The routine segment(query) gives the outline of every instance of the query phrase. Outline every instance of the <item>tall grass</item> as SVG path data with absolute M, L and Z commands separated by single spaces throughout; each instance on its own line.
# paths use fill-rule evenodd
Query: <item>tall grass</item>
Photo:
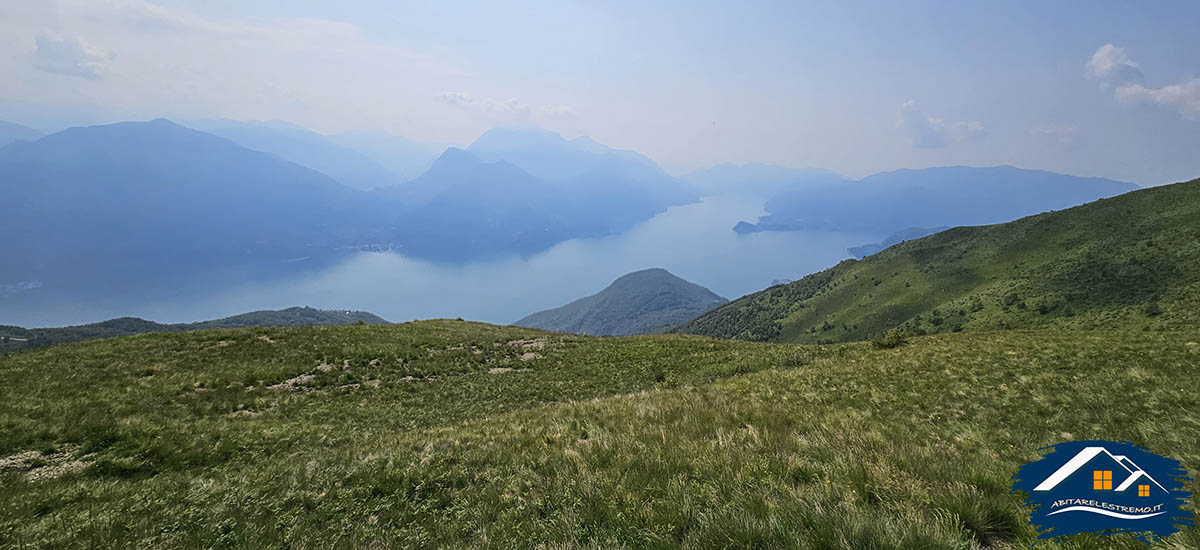
M 30 481 L 27 469 L 1 472 L 0 543 L 7 547 L 264 547 L 329 548 L 491 547 L 502 548 L 1025 548 L 1034 540 L 1018 495 L 1009 495 L 1009 477 L 1041 447 L 1067 439 L 1125 439 L 1180 460 L 1194 474 L 1200 466 L 1200 333 L 1017 331 L 913 337 L 894 349 L 861 344 L 816 347 L 742 343 L 678 336 L 587 338 L 440 320 L 391 327 L 236 330 L 129 338 L 53 348 L 0 358 L 0 457 L 38 448 L 50 460 L 65 452 L 88 463 L 87 469 L 50 479 Z M 1130 536 L 1078 538 L 1063 548 L 1139 548 Z M 1156 546 L 1175 549 L 1200 547 L 1200 532 L 1193 526 Z M 314 377 L 295 392 L 263 389 L 303 373 Z

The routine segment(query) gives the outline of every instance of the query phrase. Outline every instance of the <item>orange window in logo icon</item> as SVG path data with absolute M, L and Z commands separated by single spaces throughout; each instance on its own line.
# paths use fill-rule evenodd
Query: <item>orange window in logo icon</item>
M 1143 497 L 1150 497 L 1150 485 L 1138 485 L 1138 496 Z
M 1112 471 L 1107 471 L 1097 470 L 1093 472 L 1093 490 L 1112 490 Z

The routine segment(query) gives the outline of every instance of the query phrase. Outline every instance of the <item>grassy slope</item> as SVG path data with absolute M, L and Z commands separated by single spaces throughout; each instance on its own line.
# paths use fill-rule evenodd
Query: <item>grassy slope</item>
M 1083 328 L 1112 327 L 1138 328 L 1193 327 L 1200 323 L 1200 180 L 1133 192 L 1062 211 L 1036 215 L 1005 224 L 957 228 L 892 247 L 858 262 L 851 260 L 788 285 L 774 287 L 740 298 L 678 328 L 683 332 L 744 339 L 812 343 L 869 339 L 897 326 L 916 334 L 972 330 L 1056 326 Z
M 1178 459 L 1194 474 L 1200 466 L 1200 335 L 1196 330 L 1100 333 L 1059 330 L 964 333 L 915 338 L 897 349 L 881 350 L 862 343 L 815 347 L 720 341 L 691 336 L 589 338 L 455 321 L 429 321 L 401 325 L 223 330 L 133 337 L 59 346 L 0 357 L 0 458 L 40 450 L 36 460 L 0 471 L 0 546 L 290 546 L 299 548 L 457 546 L 500 547 L 692 547 L 915 548 L 1027 547 L 1032 539 L 1017 497 L 1008 494 L 1009 476 L 1039 448 L 1065 439 L 1127 439 Z M 1139 548 L 1129 537 L 1078 540 L 1071 548 Z M 84 468 L 56 478 L 29 480 L 29 475 L 77 458 Z M 1200 531 L 1193 526 L 1160 548 L 1200 546 Z M 267 387 L 302 374 L 314 375 L 298 392 Z

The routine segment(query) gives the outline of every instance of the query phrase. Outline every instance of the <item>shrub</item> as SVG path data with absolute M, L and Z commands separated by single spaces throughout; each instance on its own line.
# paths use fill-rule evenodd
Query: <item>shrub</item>
M 906 342 L 906 338 L 902 332 L 897 330 L 891 330 L 886 333 L 878 337 L 874 338 L 871 342 L 874 347 L 880 349 L 891 349 L 896 348 L 902 345 Z

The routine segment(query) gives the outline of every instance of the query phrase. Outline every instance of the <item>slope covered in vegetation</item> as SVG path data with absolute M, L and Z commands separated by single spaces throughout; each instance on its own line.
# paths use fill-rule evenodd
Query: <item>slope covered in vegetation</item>
M 1011 331 L 924 336 L 892 350 L 861 344 L 814 346 L 760 344 L 677 335 L 595 338 L 455 321 L 427 321 L 399 325 L 219 330 L 138 336 L 58 346 L 0 357 L 0 546 L 394 548 L 421 547 L 551 547 L 1027 548 L 1034 538 L 1008 478 L 1041 447 L 1068 439 L 1102 438 L 1131 441 L 1181 461 L 1193 473 L 1200 465 L 1200 332 L 1190 331 Z M 1071 549 L 1145 547 L 1127 535 L 1077 539 Z M 1185 548 L 1200 545 L 1200 530 L 1192 526 L 1156 547 Z
M 1053 326 L 1082 328 L 1119 327 L 1146 329 L 1200 326 L 1200 180 L 1127 193 L 1062 211 L 1051 212 L 993 226 L 961 227 L 897 245 L 859 261 L 849 260 L 790 284 L 777 286 L 738 299 L 677 328 L 682 332 L 740 339 L 808 343 L 850 341 L 872 338 L 898 327 L 910 334 Z

